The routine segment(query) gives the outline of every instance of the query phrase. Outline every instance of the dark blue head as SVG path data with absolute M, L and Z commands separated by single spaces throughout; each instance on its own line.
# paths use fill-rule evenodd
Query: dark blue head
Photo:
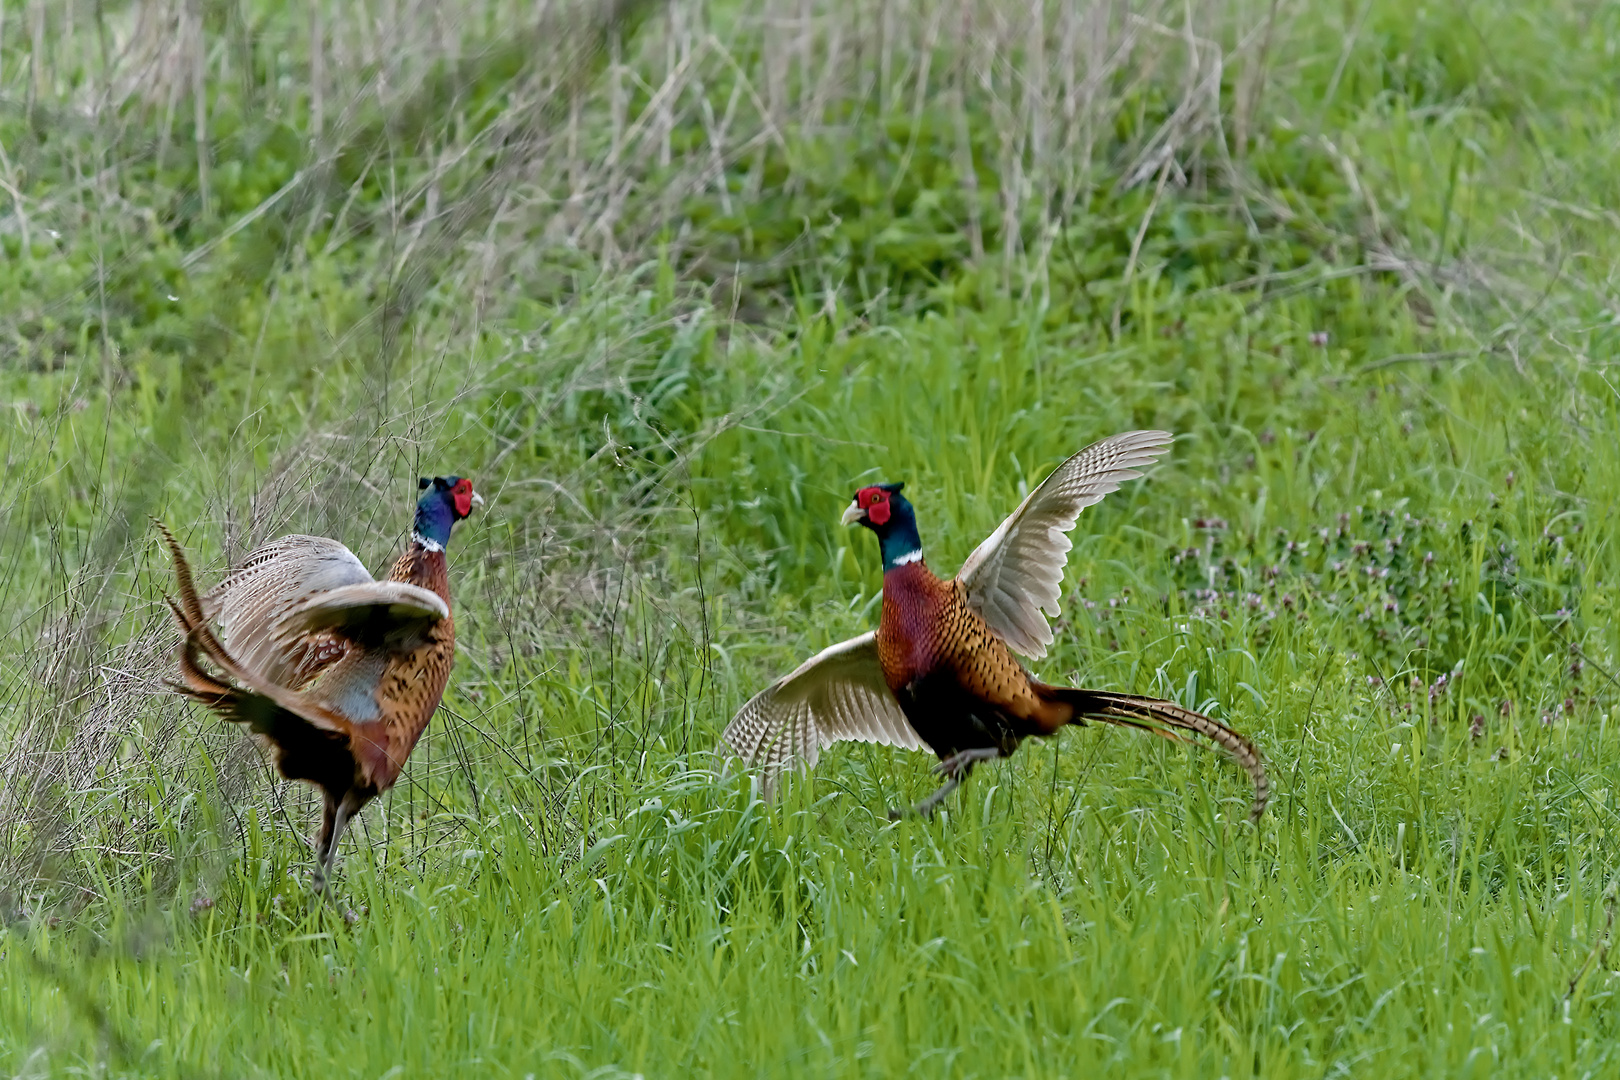
M 921 546 L 912 505 L 901 494 L 904 483 L 867 486 L 859 490 L 841 518 L 844 525 L 860 523 L 875 532 L 880 540 L 884 572 L 922 559 Z
M 442 549 L 447 545 L 455 523 L 469 516 L 474 506 L 482 506 L 483 500 L 474 490 L 470 480 L 454 476 L 448 477 L 420 478 L 418 487 L 423 493 L 418 502 L 413 531 L 418 538 Z

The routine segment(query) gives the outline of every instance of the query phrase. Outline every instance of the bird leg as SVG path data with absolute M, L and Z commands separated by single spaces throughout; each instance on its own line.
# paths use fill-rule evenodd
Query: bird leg
M 322 827 L 317 841 L 316 850 L 318 865 L 314 880 L 314 890 L 317 895 L 323 895 L 334 861 L 339 839 L 353 813 L 360 807 L 361 801 L 354 789 L 349 789 L 340 800 L 335 799 L 332 791 L 326 791 Z
M 944 759 L 935 768 L 933 772 L 950 777 L 939 789 L 910 809 L 910 813 L 928 817 L 938 805 L 968 777 L 974 765 L 981 761 L 992 760 L 1002 756 L 1000 750 L 994 747 L 981 747 L 964 750 Z M 897 820 L 907 812 L 892 808 L 889 813 L 890 820 Z

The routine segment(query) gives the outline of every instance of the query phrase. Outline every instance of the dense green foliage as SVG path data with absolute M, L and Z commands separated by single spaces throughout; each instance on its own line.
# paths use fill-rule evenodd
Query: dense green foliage
M 344 23 L 349 5 L 165 4 L 0 7 L 0 430 L 9 478 L 0 493 L 0 904 L 0 1071 L 23 1076 L 897 1076 L 1605 1076 L 1619 1068 L 1611 930 L 1620 893 L 1616 506 L 1620 497 L 1616 7 L 1367 4 L 1140 9 L 1093 27 L 1120 59 L 1065 113 L 1063 35 L 1104 6 L 1051 4 L 1042 49 L 1009 4 L 970 5 L 962 28 L 911 5 L 818 0 L 804 33 L 777 33 L 801 7 L 730 0 L 529 26 L 502 3 Z M 1219 757 L 1112 730 L 1075 730 L 980 771 L 933 821 L 885 819 L 934 784 L 927 755 L 841 745 L 770 806 L 712 750 L 735 707 L 810 652 L 873 625 L 881 593 L 875 542 L 836 519 L 859 482 L 905 479 L 934 568 L 954 567 L 1048 469 L 1098 436 L 1156 426 L 1181 435 L 1166 464 L 1081 517 L 1046 678 L 1173 697 L 1252 734 L 1272 765 L 1273 809 L 1251 828 L 1243 775 Z M 309 897 L 311 795 L 275 780 L 247 740 L 167 693 L 169 574 L 145 515 L 174 524 L 210 573 L 283 530 L 339 536 L 376 569 L 401 543 L 419 472 L 470 475 L 490 502 L 451 544 L 459 651 L 450 693 L 400 784 L 350 830 L 330 904 Z M 311 65 L 310 13 L 327 18 L 324 85 Z

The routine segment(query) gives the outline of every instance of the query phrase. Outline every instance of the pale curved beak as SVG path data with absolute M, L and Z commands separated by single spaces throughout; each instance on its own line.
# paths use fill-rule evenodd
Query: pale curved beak
M 852 501 L 842 514 L 841 524 L 846 526 L 855 524 L 865 519 L 866 511 L 856 501 Z
M 471 506 L 476 507 L 482 507 L 484 504 L 484 500 L 482 496 L 476 492 L 474 492 L 471 497 Z

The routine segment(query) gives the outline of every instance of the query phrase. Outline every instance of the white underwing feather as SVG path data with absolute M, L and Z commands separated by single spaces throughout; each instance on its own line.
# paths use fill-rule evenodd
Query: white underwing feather
M 967 559 L 957 577 L 966 588 L 967 603 L 1016 651 L 1032 658 L 1042 658 L 1053 638 L 1047 618 L 1060 614 L 1061 582 L 1072 542 L 1066 534 L 1074 527 L 1082 511 L 1137 477 L 1169 448 L 1174 436 L 1164 431 L 1133 431 L 1110 437 L 1088 447 L 1059 465 Z
M 862 741 L 921 750 L 924 743 L 907 721 L 884 680 L 873 633 L 869 632 L 825 649 L 745 703 L 727 727 L 723 739 L 732 752 L 750 766 L 760 770 L 767 795 L 773 790 L 782 772 L 791 767 L 813 768 L 822 749 L 838 741 Z

